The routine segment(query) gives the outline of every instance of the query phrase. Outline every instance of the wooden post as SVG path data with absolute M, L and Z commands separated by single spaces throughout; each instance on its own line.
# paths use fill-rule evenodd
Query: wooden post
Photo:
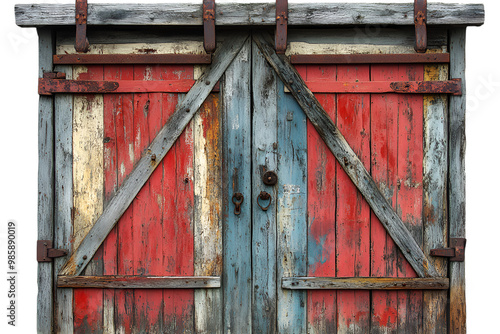
M 465 238 L 465 124 L 466 96 L 465 73 L 465 51 L 466 31 L 465 27 L 450 30 L 450 77 L 461 78 L 463 91 L 462 96 L 450 96 L 449 126 L 449 212 L 450 238 Z M 464 262 L 451 262 L 449 274 L 450 276 L 450 324 L 449 333 L 455 334 L 462 333 L 466 333 L 465 276 L 465 267 Z
M 39 102 L 38 149 L 39 154 L 38 183 L 38 240 L 53 240 L 54 196 L 54 108 L 53 98 L 49 96 L 40 96 Z M 37 330 L 38 333 L 51 333 L 53 328 L 53 262 L 38 263 Z M 39 78 L 43 77 L 43 72 L 52 72 L 52 57 L 54 53 L 54 37 L 50 28 L 38 28 L 39 42 Z

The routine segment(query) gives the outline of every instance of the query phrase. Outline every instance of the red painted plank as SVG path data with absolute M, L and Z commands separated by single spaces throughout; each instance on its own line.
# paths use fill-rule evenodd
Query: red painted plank
M 164 274 L 171 276 L 190 276 L 194 274 L 194 264 L 193 209 L 194 205 L 193 158 L 193 142 L 192 127 L 190 123 L 165 158 L 163 166 L 164 180 L 163 194 L 165 202 L 163 213 L 163 229 L 164 249 L 163 260 Z M 194 331 L 194 290 L 190 289 L 182 290 L 164 289 L 163 293 L 164 301 L 163 313 L 164 331 L 170 333 L 189 333 Z M 161 79 L 168 80 L 193 79 L 193 66 L 161 66 Z M 165 119 L 173 112 L 178 100 L 177 96 L 172 94 L 163 94 L 164 114 Z
M 121 96 L 117 95 L 104 95 L 103 100 L 104 107 L 103 120 L 104 156 L 103 160 L 104 168 L 104 205 L 106 206 L 116 190 L 118 186 L 117 161 L 116 122 L 115 116 L 117 108 L 121 108 Z M 103 243 L 103 275 L 117 275 L 117 226 L 115 226 Z M 106 327 L 111 320 L 113 328 L 114 327 L 115 289 L 105 289 L 103 298 L 104 320 L 104 324 Z M 104 66 L 104 80 L 112 80 L 121 79 L 120 70 L 119 66 Z
M 422 204 L 423 189 L 422 185 L 423 179 L 423 96 L 399 96 L 399 125 L 398 148 L 398 187 L 397 210 L 418 244 L 422 244 Z M 398 292 L 398 328 L 400 332 L 422 333 L 422 320 L 422 312 L 423 295 L 421 290 L 407 292 L 403 291 Z M 423 80 L 423 65 L 399 65 L 399 80 Z M 403 256 L 399 252 L 398 257 L 398 277 L 418 277 Z
M 308 276 L 325 277 L 332 277 L 336 275 L 335 237 L 336 188 L 336 181 L 335 158 L 312 125 L 308 120 L 308 211 Z M 308 321 L 308 328 L 313 333 L 324 333 L 335 332 L 337 327 L 337 291 L 308 291 Z M 307 80 L 336 80 L 336 65 L 326 65 L 324 66 L 307 66 Z M 332 119 L 336 121 L 336 98 L 334 94 L 315 94 L 317 98 Z
M 88 332 L 98 333 L 102 332 L 103 322 L 103 289 L 74 289 L 74 332 L 77 333 L 90 333 Z M 103 80 L 103 66 L 95 65 L 97 66 L 88 66 L 86 73 L 81 73 L 77 79 L 86 80 Z M 101 247 L 94 256 L 93 261 L 102 270 L 103 251 Z M 90 100 L 94 95 L 89 95 Z
M 133 118 L 134 110 L 132 94 L 120 94 L 120 102 L 115 109 L 115 119 L 117 167 L 117 175 L 118 185 L 120 186 L 126 177 L 132 170 L 135 160 L 134 150 L 133 141 L 134 143 Z M 122 216 L 116 226 L 117 234 L 117 273 L 120 275 L 135 275 L 133 263 L 134 256 L 133 239 L 134 239 L 132 225 L 133 208 L 131 205 Z M 117 332 L 124 333 L 131 333 L 133 328 L 133 318 L 134 290 L 130 289 L 119 289 L 115 291 L 115 328 Z M 120 66 L 120 75 L 122 79 L 133 80 L 133 66 Z
M 395 208 L 397 195 L 398 141 L 398 96 L 393 94 L 385 95 L 371 95 L 371 175 L 385 196 Z M 371 212 L 371 277 L 397 277 L 397 262 L 398 252 L 397 247 L 376 216 Z M 398 321 L 398 296 L 396 291 L 372 291 L 371 330 L 375 333 L 396 333 Z M 398 79 L 398 65 L 371 65 L 371 79 L 377 81 L 382 80 L 393 81 Z
M 161 200 L 163 174 L 161 169 L 156 169 L 135 198 L 133 202 L 134 267 L 136 275 L 161 275 L 162 240 L 160 235 L 161 225 L 162 198 Z M 134 94 L 134 145 L 135 161 L 139 160 L 162 125 L 162 105 L 161 94 L 144 94 Z M 162 291 L 153 289 L 134 290 L 135 308 L 134 317 L 135 330 L 142 332 L 160 332 L 162 328 Z M 134 80 L 153 80 L 160 76 L 156 67 L 144 65 L 134 65 Z
M 370 276 L 370 208 L 342 168 L 337 163 L 337 224 L 336 235 L 337 277 L 351 277 Z M 364 94 L 338 94 L 337 99 L 337 126 L 344 135 L 347 141 L 367 168 L 369 170 L 370 158 L 370 95 Z M 338 327 L 338 332 L 362 332 L 369 327 L 370 315 L 370 296 L 368 291 L 337 291 Z M 337 81 L 348 81 L 353 82 L 357 80 L 367 81 L 370 77 L 369 66 L 365 65 L 356 66 L 348 65 L 338 65 L 337 70 Z

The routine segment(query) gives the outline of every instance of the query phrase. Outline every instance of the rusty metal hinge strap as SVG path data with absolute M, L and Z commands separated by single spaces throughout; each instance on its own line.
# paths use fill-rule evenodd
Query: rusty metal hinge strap
M 416 39 L 415 46 L 415 51 L 419 53 L 425 53 L 427 49 L 427 0 L 414 0 L 414 12 L 415 34 Z
M 454 262 L 463 262 L 465 259 L 465 250 L 466 238 L 450 238 L 450 248 L 445 248 L 431 249 L 430 254 L 431 256 L 440 257 L 445 257 L 449 258 L 449 261 Z
M 204 48 L 207 53 L 212 53 L 215 51 L 216 47 L 215 21 L 215 0 L 203 0 L 203 16 L 204 38 Z
M 75 45 L 75 51 L 82 53 L 88 52 L 89 48 L 89 42 L 87 36 L 87 25 L 88 7 L 87 0 L 76 0 L 75 9 L 76 38 Z
M 287 35 L 288 13 L 288 0 L 276 0 L 276 24 L 275 45 L 276 53 L 280 54 L 284 54 L 286 50 L 287 46 Z
M 55 258 L 66 256 L 68 254 L 67 250 L 61 249 L 54 249 L 53 246 L 53 242 L 49 240 L 38 240 L 37 243 L 37 261 L 40 262 L 52 262 L 52 259 Z

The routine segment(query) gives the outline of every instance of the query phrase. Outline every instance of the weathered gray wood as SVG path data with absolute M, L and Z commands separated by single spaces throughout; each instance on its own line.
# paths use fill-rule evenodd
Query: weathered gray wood
M 344 3 L 289 3 L 289 25 L 377 25 L 413 25 L 413 3 L 398 4 Z M 181 3 L 177 4 L 89 4 L 88 25 L 202 25 L 202 4 Z M 276 25 L 275 3 L 218 3 L 216 9 L 216 22 L 217 26 L 230 25 Z M 75 7 L 71 4 L 23 4 L 15 6 L 16 22 L 18 26 L 69 25 L 75 25 Z M 480 4 L 456 4 L 428 3 L 428 25 L 480 25 L 484 23 L 484 6 Z
M 39 155 L 38 166 L 38 239 L 43 240 L 53 240 L 54 220 L 54 125 L 53 97 L 40 96 L 39 100 L 38 127 L 38 151 Z M 38 263 L 37 333 L 51 333 L 53 328 L 53 263 L 49 262 Z M 53 33 L 50 28 L 38 28 L 39 42 L 39 78 L 43 77 L 43 72 L 51 72 L 53 67 L 52 58 L 55 46 Z
M 284 84 L 278 79 L 278 88 L 277 117 L 278 134 L 277 138 L 278 170 L 277 196 L 270 205 L 277 205 L 277 277 L 307 276 L 307 250 L 308 244 L 307 239 L 308 223 L 307 225 L 308 203 L 307 199 L 308 189 L 307 176 L 308 172 L 307 143 L 307 116 L 293 97 L 284 93 Z M 277 289 L 277 325 L 279 333 L 291 333 L 296 334 L 307 333 L 307 294 L 303 291 L 294 291 Z M 274 42 L 272 47 L 274 53 Z
M 57 282 L 58 288 L 95 288 L 118 289 L 175 289 L 208 288 L 220 288 L 220 277 L 204 276 L 184 276 L 180 277 L 166 276 L 131 276 L 111 275 L 109 276 L 59 276 Z
M 415 31 L 414 27 L 392 27 L 367 25 L 365 26 L 348 28 L 312 29 L 302 29 L 298 28 L 289 30 L 287 38 L 289 43 L 303 42 L 310 44 L 332 44 L 353 45 L 358 44 L 375 45 L 398 45 L 405 46 L 415 44 Z M 429 27 L 428 34 L 428 48 L 435 48 L 443 46 L 447 46 L 447 30 L 440 27 Z M 74 44 L 74 35 L 72 39 Z
M 294 290 L 316 290 L 321 289 L 350 290 L 418 290 L 423 289 L 444 290 L 449 288 L 449 278 L 380 278 L 364 277 L 348 278 L 326 277 L 284 277 L 282 280 L 282 288 Z
M 398 246 L 405 257 L 420 277 L 435 277 L 439 274 L 429 261 L 404 224 L 402 220 L 387 201 L 362 163 L 347 142 L 342 134 L 332 121 L 294 68 L 285 57 L 275 53 L 272 42 L 269 36 L 260 34 L 254 34 L 254 39 L 268 61 L 303 109 L 309 119 L 343 168 L 357 187 L 392 238 Z
M 177 106 L 176 110 L 152 142 L 143 156 L 115 194 L 101 215 L 62 269 L 60 275 L 67 276 L 80 275 L 108 234 L 131 203 L 144 184 L 174 143 L 201 105 L 241 48 L 249 36 L 240 33 L 230 36 L 223 45 L 219 47 L 214 56 L 212 63 L 192 88 L 181 103 Z
M 309 29 L 295 28 L 288 31 L 288 43 L 301 42 L 313 44 L 336 44 L 351 45 L 355 44 L 378 45 L 413 45 L 415 38 L 414 27 L 385 27 L 368 25 L 366 26 L 349 28 Z M 172 27 L 158 26 L 150 27 L 146 30 L 141 27 L 115 27 L 96 27 L 88 31 L 87 35 L 92 44 L 118 44 L 141 43 L 183 43 L 196 41 L 203 44 L 203 35 L 194 27 L 188 27 L 178 31 L 172 32 Z M 446 28 L 430 26 L 428 32 L 428 48 L 436 48 L 448 45 L 448 32 Z M 61 29 L 57 34 L 57 45 L 74 45 L 75 41 L 74 29 Z M 218 41 L 223 41 L 225 35 L 217 34 Z
M 252 246 L 251 242 L 252 232 L 252 223 L 251 162 L 251 71 L 251 41 L 249 40 L 242 49 L 239 55 L 227 69 L 222 85 L 223 125 L 223 194 L 224 198 L 223 207 L 223 303 L 224 325 L 224 332 L 229 332 L 245 334 L 252 333 Z M 235 206 L 232 202 L 232 195 L 240 192 L 244 197 L 239 215 L 234 214 Z
M 73 222 L 73 170 L 72 166 L 73 160 L 73 96 L 70 94 L 61 94 L 54 97 L 55 123 L 55 214 L 54 247 L 68 250 L 72 250 Z M 54 333 L 73 333 L 73 290 L 69 289 L 56 289 L 54 305 L 54 312 L 55 318 Z M 57 281 L 57 274 L 66 261 L 66 257 L 63 257 L 54 259 L 54 280 Z M 72 78 L 73 69 L 72 66 L 56 66 L 54 70 L 60 72 L 65 72 L 68 79 Z
M 448 198 L 450 234 L 450 238 L 465 238 L 465 199 L 466 195 L 465 180 L 465 126 L 466 96 L 465 73 L 466 61 L 465 56 L 466 28 L 458 28 L 450 31 L 450 76 L 462 79 L 462 87 L 463 91 L 462 96 L 456 96 L 450 97 L 449 121 L 449 175 L 448 188 L 449 194 Z M 451 262 L 449 275 L 450 279 L 450 333 L 466 333 L 465 262 Z
M 253 93 L 252 132 L 252 162 L 254 166 L 252 170 L 252 201 L 257 198 L 261 191 L 269 192 L 274 200 L 278 197 L 276 186 L 266 186 L 261 179 L 265 171 L 276 171 L 278 166 L 277 135 L 278 128 L 277 121 L 277 103 L 278 89 L 277 84 L 278 78 L 257 47 L 253 44 L 252 51 L 252 87 Z M 276 206 L 274 202 L 268 211 L 262 211 L 258 205 L 252 205 L 252 258 L 253 292 L 252 315 L 252 333 L 275 333 L 277 321 L 276 296 L 277 291 L 276 272 L 276 228 Z
M 424 124 L 423 189 L 423 246 L 424 254 L 429 255 L 431 249 L 447 247 L 448 232 L 447 215 L 447 177 L 448 167 L 447 163 L 448 157 L 448 98 L 444 95 L 424 95 Z M 425 333 L 447 333 L 448 291 L 424 291 L 423 296 L 423 324 Z M 425 65 L 424 70 L 424 80 L 448 80 L 448 65 Z M 448 263 L 447 258 L 429 257 L 441 277 L 447 277 L 448 269 Z

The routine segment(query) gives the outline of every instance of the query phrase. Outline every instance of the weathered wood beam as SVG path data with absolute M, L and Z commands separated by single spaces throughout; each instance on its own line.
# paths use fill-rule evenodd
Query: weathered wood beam
M 73 80 L 59 79 L 41 78 L 39 81 L 38 91 L 39 95 L 50 95 L 58 93 L 66 93 L 87 94 L 92 93 L 103 94 L 114 93 L 112 94 L 133 93 L 186 93 L 195 85 L 195 80 L 190 79 L 174 80 L 160 80 L 156 81 L 150 80 L 120 80 L 114 81 L 92 80 Z M 215 85 L 213 91 L 219 91 L 219 86 Z
M 39 102 L 38 125 L 38 214 L 38 240 L 53 240 L 54 232 L 54 120 L 54 101 L 52 97 L 40 96 Z M 51 333 L 53 326 L 53 262 L 43 262 L 38 264 L 37 328 L 37 333 Z M 55 45 L 53 32 L 47 28 L 38 29 L 39 41 L 39 78 L 42 78 L 44 73 L 52 71 L 52 56 L 54 52 Z
M 204 288 L 220 288 L 220 277 L 204 276 L 186 276 L 182 277 L 164 276 L 133 276 L 111 275 L 109 276 L 59 276 L 57 282 L 58 288 L 94 288 L 117 289 L 181 289 Z
M 317 80 L 318 81 L 305 81 L 307 87 L 314 93 L 352 93 L 357 94 L 362 93 L 381 94 L 388 93 L 411 94 L 448 94 L 461 95 L 461 80 L 427 81 L 397 81 L 393 82 L 387 81 L 369 81 L 349 82 Z
M 364 3 L 290 3 L 288 25 L 295 26 L 322 25 L 326 26 L 343 25 L 414 25 L 413 3 L 398 4 Z M 180 3 L 166 4 L 88 4 L 88 25 L 182 25 L 201 26 L 203 22 L 202 6 L 198 4 Z M 217 26 L 233 26 L 238 25 L 271 26 L 276 24 L 275 3 L 218 3 L 216 8 L 215 19 Z M 16 24 L 22 27 L 75 25 L 75 4 L 20 4 L 15 6 Z M 482 25 L 484 21 L 484 4 L 455 4 L 431 3 L 428 7 L 428 25 Z
M 450 238 L 466 238 L 465 228 L 466 218 L 465 207 L 466 192 L 465 167 L 465 142 L 466 98 L 465 75 L 466 61 L 465 56 L 466 28 L 458 28 L 450 32 L 450 54 L 451 58 L 450 69 L 450 75 L 463 80 L 463 95 L 450 97 L 449 120 L 449 160 L 448 199 Z M 449 274 L 450 280 L 450 306 L 449 333 L 458 334 L 466 334 L 466 305 L 465 282 L 465 262 L 450 262 Z
M 248 37 L 247 33 L 236 33 L 229 36 L 215 54 L 212 63 L 187 94 L 182 102 L 178 106 L 173 114 L 144 153 L 142 158 L 124 181 L 101 215 L 62 269 L 59 275 L 66 276 L 80 275 L 106 237 L 132 202 L 135 197 L 177 139 L 199 108 L 239 51 Z
M 268 61 L 302 108 L 311 122 L 343 168 L 356 186 L 408 261 L 420 277 L 437 277 L 438 273 L 409 232 L 402 220 L 387 201 L 366 169 L 363 164 L 349 145 L 344 137 L 325 111 L 293 66 L 285 56 L 277 55 L 272 45 L 272 40 L 268 35 L 254 34 L 253 39 Z
M 364 277 L 348 278 L 326 277 L 284 277 L 282 280 L 282 288 L 294 290 L 323 290 L 327 289 L 344 290 L 418 290 L 422 289 L 441 290 L 449 289 L 449 278 L 384 278 Z

